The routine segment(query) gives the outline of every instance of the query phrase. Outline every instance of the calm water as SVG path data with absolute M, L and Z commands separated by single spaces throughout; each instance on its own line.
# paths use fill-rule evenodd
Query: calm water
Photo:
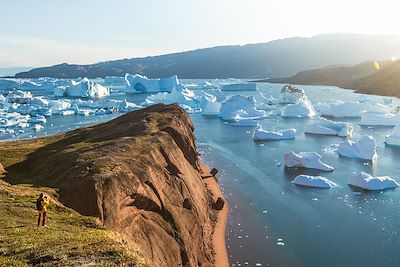
M 349 119 L 345 120 L 355 124 L 354 138 L 367 134 L 374 136 L 378 143 L 378 161 L 372 167 L 369 161 L 356 160 L 340 157 L 330 146 L 341 141 L 340 137 L 308 135 L 303 134 L 304 127 L 313 121 L 309 119 L 287 119 L 279 117 L 259 121 L 264 129 L 273 129 L 296 128 L 298 132 L 296 140 L 265 142 L 255 142 L 251 139 L 252 127 L 236 127 L 228 125 L 219 119 L 192 114 L 192 118 L 196 127 L 197 142 L 204 161 L 210 167 L 216 167 L 220 171 L 219 180 L 230 207 L 229 221 L 227 231 L 228 254 L 231 266 L 255 266 L 258 262 L 262 266 L 400 266 L 400 189 L 381 192 L 372 192 L 355 195 L 347 184 L 354 174 L 364 171 L 377 175 L 388 175 L 400 181 L 400 148 L 387 147 L 384 143 L 384 136 L 391 132 L 391 127 L 360 127 L 356 125 L 359 119 Z M 324 162 L 335 167 L 334 171 L 330 173 L 307 170 L 287 170 L 283 165 L 283 154 L 292 150 L 296 152 L 305 151 L 315 151 L 321 154 Z M 111 119 L 114 115 L 85 117 L 79 116 L 55 116 L 49 118 L 45 128 L 39 135 L 49 134 Z M 384 98 L 375 96 L 361 96 L 348 91 L 333 87 L 302 86 L 313 102 L 339 99 L 354 100 L 362 99 L 368 100 Z M 300 173 L 314 175 L 323 175 L 340 185 L 329 190 L 299 187 L 291 183 L 292 179 Z M 273 95 L 277 97 L 282 85 L 259 84 L 258 88 L 266 95 Z M 141 102 L 145 96 L 141 95 L 126 96 L 128 101 Z M 255 92 L 241 92 L 237 93 L 219 93 L 219 98 L 234 94 L 251 95 Z M 37 135 L 27 131 L 19 136 L 25 138 Z M 116 93 L 112 98 L 124 99 L 126 95 Z M 278 239 L 282 239 L 284 246 L 277 246 Z

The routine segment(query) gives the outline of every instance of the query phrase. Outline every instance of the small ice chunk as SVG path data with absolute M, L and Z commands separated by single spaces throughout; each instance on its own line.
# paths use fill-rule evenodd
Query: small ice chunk
M 376 151 L 377 147 L 376 140 L 371 136 L 364 136 L 355 142 L 348 140 L 342 141 L 339 145 L 338 153 L 342 156 L 348 157 L 359 158 L 367 160 L 371 160 L 373 161 L 377 158 L 377 154 Z
M 295 139 L 296 131 L 296 129 L 288 129 L 277 131 L 267 131 L 263 130 L 262 126 L 258 126 L 253 133 L 253 137 L 252 135 L 253 140 L 257 141 L 268 140 L 280 140 Z
M 398 182 L 391 178 L 392 177 L 386 176 L 374 177 L 362 171 L 359 175 L 355 176 L 351 182 L 348 184 L 367 190 L 381 190 L 399 187 L 400 186 Z
M 314 152 L 303 152 L 295 153 L 293 151 L 286 153 L 284 156 L 285 165 L 288 167 L 295 167 L 308 168 L 321 170 L 326 171 L 333 171 L 334 169 L 333 167 L 321 162 L 321 157 L 318 153 Z
M 314 123 L 305 127 L 305 132 L 308 133 L 324 135 L 335 135 L 343 137 L 351 137 L 353 132 L 353 127 L 351 124 L 342 122 L 335 122 L 324 118 L 320 118 L 316 120 L 315 119 Z
M 294 184 L 304 186 L 310 187 L 325 188 L 329 189 L 330 188 L 336 186 L 336 184 L 328 179 L 324 177 L 320 176 L 298 175 L 293 181 Z

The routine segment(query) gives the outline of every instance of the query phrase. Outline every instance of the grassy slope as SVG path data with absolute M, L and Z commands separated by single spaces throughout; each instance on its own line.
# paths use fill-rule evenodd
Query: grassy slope
M 140 258 L 134 245 L 126 240 L 121 236 L 100 226 L 96 218 L 83 216 L 76 212 L 64 206 L 57 201 L 57 192 L 50 188 L 33 187 L 29 185 L 12 185 L 0 180 L 0 266 L 27 266 L 31 265 L 46 266 L 74 266 L 88 264 L 96 266 L 144 266 L 144 261 Z M 0 147 L 0 160 L 6 168 L 25 159 L 27 155 L 46 144 L 57 140 L 62 136 L 56 136 L 50 139 L 38 139 L 33 143 L 29 142 L 5 143 Z M 35 199 L 40 192 L 45 192 L 52 197 L 53 201 L 49 208 L 48 217 L 48 228 L 37 228 L 36 224 Z

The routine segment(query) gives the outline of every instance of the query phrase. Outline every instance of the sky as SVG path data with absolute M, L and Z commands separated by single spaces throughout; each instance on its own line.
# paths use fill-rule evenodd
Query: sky
M 58 64 L 63 62 L 85 64 L 108 60 L 156 55 L 214 46 L 265 42 L 277 39 L 298 36 L 308 37 L 322 33 L 345 32 L 372 34 L 391 34 L 400 35 L 398 16 L 400 2 L 392 0 L 337 0 L 333 1 L 317 0 L 143 0 L 18 0 L 2 0 L 0 4 L 0 68 L 29 66 L 34 67 Z

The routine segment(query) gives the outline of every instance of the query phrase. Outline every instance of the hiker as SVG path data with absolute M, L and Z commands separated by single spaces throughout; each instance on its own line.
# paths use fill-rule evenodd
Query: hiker
M 46 219 L 47 211 L 47 207 L 49 204 L 49 198 L 42 193 L 41 193 L 38 198 L 36 202 L 36 208 L 39 214 L 38 217 L 38 228 L 40 225 L 41 217 L 43 216 L 42 222 L 42 226 L 46 226 Z

